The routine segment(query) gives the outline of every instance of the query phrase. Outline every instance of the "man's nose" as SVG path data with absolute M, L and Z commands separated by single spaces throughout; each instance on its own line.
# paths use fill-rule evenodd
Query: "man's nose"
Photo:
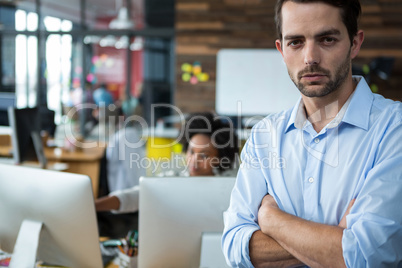
M 320 53 L 319 49 L 316 45 L 315 42 L 306 42 L 304 48 L 304 61 L 306 65 L 316 65 L 320 63 Z

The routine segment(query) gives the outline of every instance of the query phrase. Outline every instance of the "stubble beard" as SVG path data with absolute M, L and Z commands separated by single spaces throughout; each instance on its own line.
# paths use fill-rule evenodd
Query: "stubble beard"
M 351 61 L 350 58 L 350 49 L 344 61 L 340 64 L 336 70 L 334 79 L 331 79 L 324 85 L 323 85 L 321 89 L 313 91 L 308 90 L 307 86 L 312 85 L 320 85 L 316 82 L 311 82 L 306 85 L 300 82 L 302 76 L 307 73 L 319 73 L 325 75 L 330 78 L 332 77 L 330 71 L 323 68 L 318 65 L 310 65 L 301 71 L 297 75 L 297 80 L 289 73 L 291 79 L 296 86 L 303 95 L 307 97 L 322 97 L 327 95 L 335 91 L 340 88 L 340 87 L 345 81 L 347 77 L 350 70 Z

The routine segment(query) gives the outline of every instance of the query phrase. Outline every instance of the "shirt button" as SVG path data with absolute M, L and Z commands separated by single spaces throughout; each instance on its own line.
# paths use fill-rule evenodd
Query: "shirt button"
M 314 178 L 312 177 L 311 177 L 307 180 L 311 183 L 315 182 L 314 181 Z
M 315 138 L 314 141 L 317 145 L 320 141 L 320 139 L 319 138 Z

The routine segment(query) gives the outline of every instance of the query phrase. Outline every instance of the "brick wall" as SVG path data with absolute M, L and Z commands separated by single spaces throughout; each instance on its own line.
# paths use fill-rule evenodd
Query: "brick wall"
M 175 103 L 183 112 L 194 112 L 215 109 L 216 53 L 222 48 L 274 48 L 274 43 L 276 36 L 274 21 L 274 0 L 176 0 L 176 20 L 175 24 L 176 34 L 176 80 Z M 388 81 L 384 81 L 374 76 L 372 81 L 378 85 L 380 94 L 393 99 L 402 99 L 402 0 L 362 0 L 363 16 L 359 26 L 365 31 L 365 42 L 355 63 L 359 65 L 370 63 L 373 58 L 380 56 L 391 56 L 396 58 L 392 74 Z M 182 81 L 182 74 L 181 65 L 186 62 L 191 64 L 196 61 L 200 62 L 204 73 L 209 73 L 210 81 L 194 84 Z

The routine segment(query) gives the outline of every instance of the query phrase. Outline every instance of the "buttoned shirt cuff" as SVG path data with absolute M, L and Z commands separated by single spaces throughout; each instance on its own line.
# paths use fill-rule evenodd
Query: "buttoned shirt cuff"
M 138 211 L 139 207 L 139 186 L 135 186 L 133 187 L 128 189 L 120 190 L 115 191 L 110 193 L 109 196 L 115 196 L 119 199 L 120 203 L 120 206 L 118 210 L 112 210 L 111 212 L 116 214 L 121 213 L 135 212 Z

